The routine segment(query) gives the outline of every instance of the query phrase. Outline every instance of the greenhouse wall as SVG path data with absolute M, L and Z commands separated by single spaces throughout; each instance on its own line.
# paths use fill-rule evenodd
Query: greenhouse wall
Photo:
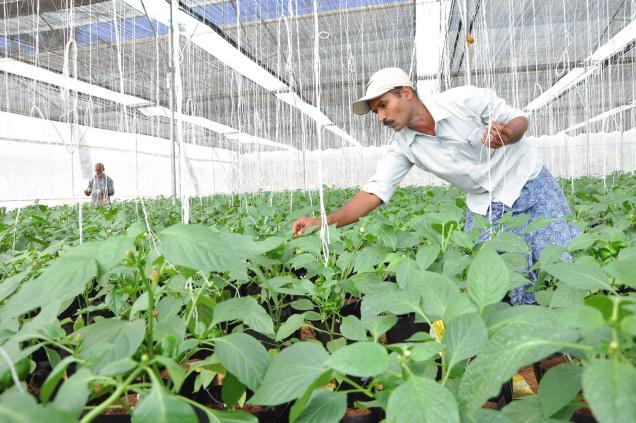
M 76 125 L 74 132 L 70 124 L 0 111 L 0 124 L 6 129 L 1 144 L 3 152 L 1 162 L 3 171 L 0 180 L 0 207 L 15 208 L 37 201 L 44 204 L 60 204 L 86 200 L 82 192 L 93 173 L 93 165 L 99 161 L 105 164 L 107 174 L 114 179 L 116 190 L 115 199 L 166 196 L 171 194 L 170 159 L 170 143 L 168 139 Z M 232 150 L 196 145 L 196 138 L 185 144 L 187 159 L 183 170 L 177 173 L 184 196 L 202 196 L 220 193 L 317 189 L 320 183 L 318 168 L 322 165 L 323 185 L 341 188 L 361 186 L 374 172 L 388 146 L 304 151 L 272 151 L 238 154 Z M 563 132 L 541 137 L 528 137 L 540 150 L 546 165 L 555 176 L 566 178 L 582 176 L 604 176 L 616 171 L 636 171 L 636 128 L 623 132 L 597 133 L 570 136 Z M 413 168 L 401 185 L 444 185 L 443 181 L 429 173 Z

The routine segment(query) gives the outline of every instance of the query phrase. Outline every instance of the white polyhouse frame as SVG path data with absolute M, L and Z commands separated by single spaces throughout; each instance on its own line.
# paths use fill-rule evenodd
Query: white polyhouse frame
M 327 127 L 335 124 L 317 108 L 307 103 L 291 91 L 289 86 L 240 51 L 220 35 L 206 25 L 179 9 L 174 19 L 178 26 L 180 34 L 237 72 L 275 95 L 279 99 L 296 108 L 316 122 L 320 126 Z M 168 26 L 170 25 L 170 4 L 163 0 L 121 0 L 126 4 L 143 14 L 156 21 Z M 358 141 L 339 127 L 339 132 L 332 131 L 342 137 L 347 142 L 356 146 L 361 145 Z
M 9 58 L 1 58 L 0 63 L 0 71 L 66 89 L 131 107 L 139 107 L 138 111 L 147 116 L 170 118 L 171 114 L 169 109 L 162 106 L 148 106 L 154 104 L 145 99 L 118 92 L 73 78 L 26 63 Z M 239 133 L 236 129 L 202 117 L 179 114 L 178 119 L 183 122 L 203 128 L 222 135 Z M 253 143 L 274 146 L 289 150 L 291 146 L 254 136 L 249 143 Z
M 532 101 L 526 106 L 526 111 L 531 112 L 539 109 L 546 105 L 574 86 L 585 80 L 589 76 L 597 70 L 599 66 L 593 66 L 589 68 L 579 67 L 572 69 L 561 78 L 552 86 Z
M 600 64 L 615 55 L 623 51 L 628 45 L 636 40 L 636 20 L 635 19 L 612 37 L 609 41 L 595 50 L 585 61 L 590 64 L 587 68 L 578 67 L 572 69 L 550 88 L 528 104 L 525 109 L 530 112 L 537 110 L 546 105 L 573 87 L 584 81 L 593 73 L 601 68 Z
M 14 75 L 34 80 L 77 92 L 128 106 L 139 106 L 153 104 L 150 101 L 123 93 L 115 91 L 79 80 L 69 76 L 61 74 L 33 65 L 9 58 L 2 58 L 0 61 L 0 71 L 6 72 Z
M 258 137 L 245 133 L 234 132 L 234 133 L 226 134 L 225 137 L 231 140 L 235 140 L 243 144 L 257 144 L 270 146 L 292 151 L 297 151 L 297 149 L 289 145 L 272 141 L 264 138 Z
M 264 138 L 251 135 L 246 133 L 242 133 L 232 127 L 213 121 L 209 119 L 197 116 L 193 116 L 180 113 L 175 113 L 175 118 L 179 121 L 210 130 L 211 131 L 223 135 L 228 139 L 237 141 L 243 144 L 258 144 L 276 147 L 287 150 L 297 150 L 289 145 L 277 142 Z M 171 118 L 171 110 L 162 106 L 154 106 L 150 107 L 139 108 L 140 112 L 147 116 L 167 118 Z
M 571 126 L 565 129 L 564 132 L 568 132 L 584 127 L 589 123 L 592 123 L 604 120 L 624 111 L 634 108 L 636 108 L 636 100 L 631 103 L 611 109 L 587 120 L 587 121 Z
M 439 92 L 439 75 L 442 62 L 447 31 L 448 16 L 451 3 L 451 0 L 417 0 L 415 6 L 416 20 L 415 35 L 417 90 L 419 94 L 428 95 Z

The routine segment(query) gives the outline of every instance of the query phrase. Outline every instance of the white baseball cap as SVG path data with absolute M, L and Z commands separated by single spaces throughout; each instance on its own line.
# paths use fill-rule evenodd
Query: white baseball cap
M 376 98 L 397 87 L 407 86 L 413 88 L 413 85 L 407 73 L 400 68 L 391 67 L 379 70 L 372 75 L 368 83 L 365 95 L 353 103 L 353 112 L 359 115 L 363 115 L 371 111 L 368 101 Z

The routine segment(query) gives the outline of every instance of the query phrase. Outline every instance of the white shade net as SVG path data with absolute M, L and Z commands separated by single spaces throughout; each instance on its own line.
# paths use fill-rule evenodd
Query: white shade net
M 533 0 L 408 1 L 388 0 L 312 1 L 258 1 L 187 0 L 171 9 L 171 2 L 160 0 L 44 0 L 4 2 L 0 24 L 0 79 L 3 95 L 0 99 L 0 169 L 0 206 L 15 208 L 38 201 L 51 204 L 85 201 L 83 192 L 97 162 L 105 163 L 105 173 L 115 180 L 115 199 L 176 195 L 185 198 L 223 193 L 320 189 L 321 184 L 338 187 L 360 187 L 373 172 L 392 135 L 371 115 L 353 116 L 350 104 L 363 93 L 368 76 L 384 66 L 399 66 L 409 72 L 421 93 L 434 93 L 470 82 L 474 85 L 494 89 L 507 103 L 530 112 L 529 137 L 538 147 L 548 168 L 556 175 L 568 178 L 586 175 L 603 176 L 616 171 L 636 171 L 636 94 L 634 53 L 636 2 L 615 0 L 584 2 Z M 429 174 L 413 170 L 402 184 L 438 184 L 442 182 Z M 174 21 L 175 47 L 171 49 L 170 23 Z

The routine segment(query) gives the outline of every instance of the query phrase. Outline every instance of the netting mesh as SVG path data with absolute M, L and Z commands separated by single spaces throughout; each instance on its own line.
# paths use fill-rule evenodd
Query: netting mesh
M 55 203 L 79 201 L 96 162 L 102 162 L 116 183 L 116 199 L 173 195 L 173 178 L 176 196 L 184 198 L 220 193 L 248 193 L 270 190 L 318 189 L 322 184 L 341 187 L 360 186 L 373 172 L 390 139 L 390 130 L 379 125 L 374 115 L 353 116 L 350 104 L 363 93 L 368 76 L 382 67 L 397 66 L 409 72 L 421 91 L 434 92 L 466 84 L 468 72 L 471 84 L 492 89 L 513 106 L 530 111 L 529 137 L 537 144 L 548 167 L 558 176 L 603 175 L 636 169 L 636 111 L 634 50 L 636 3 L 632 0 L 570 1 L 524 0 L 415 1 L 375 0 L 312 1 L 308 0 L 258 1 L 185 0 L 174 7 L 164 0 L 34 0 L 3 3 L 0 9 L 0 75 L 1 81 L 0 118 L 2 125 L 0 167 L 0 206 L 16 207 L 36 201 Z M 431 175 L 413 170 L 403 184 L 441 184 Z M 171 21 L 174 25 L 175 55 L 171 48 Z M 465 41 L 468 32 L 475 43 Z

